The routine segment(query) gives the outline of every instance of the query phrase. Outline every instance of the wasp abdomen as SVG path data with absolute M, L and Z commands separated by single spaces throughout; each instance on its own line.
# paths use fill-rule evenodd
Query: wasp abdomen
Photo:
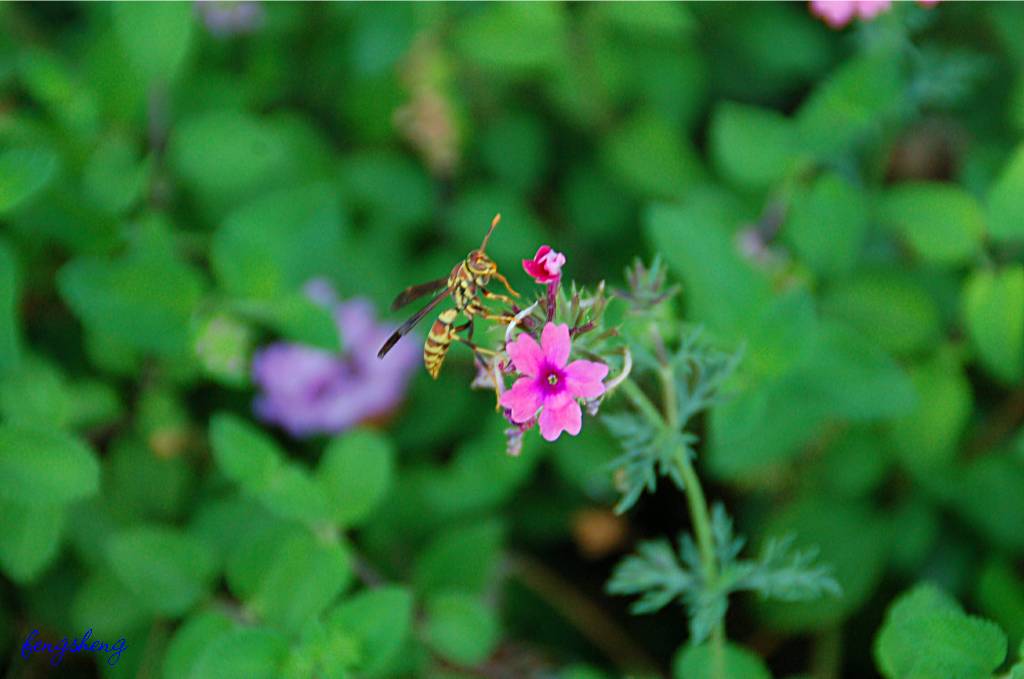
M 424 363 L 427 371 L 433 379 L 437 379 L 451 344 L 455 337 L 454 323 L 458 313 L 455 309 L 449 309 L 442 312 L 432 325 L 424 346 Z

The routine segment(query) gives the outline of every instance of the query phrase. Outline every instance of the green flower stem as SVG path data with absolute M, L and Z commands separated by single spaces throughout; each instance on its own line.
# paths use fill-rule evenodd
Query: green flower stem
M 686 496 L 706 582 L 713 583 L 718 579 L 718 570 L 712 537 L 710 515 L 702 487 L 685 447 L 680 443 L 675 450 L 674 459 L 683 480 Z M 676 386 L 671 368 L 667 366 L 658 372 L 661 379 L 665 411 L 664 417 L 634 381 L 627 378 L 620 386 L 633 405 L 657 428 L 676 433 L 679 427 Z M 723 625 L 719 622 L 712 631 L 711 640 L 714 656 L 714 676 L 724 679 L 724 647 L 725 639 Z

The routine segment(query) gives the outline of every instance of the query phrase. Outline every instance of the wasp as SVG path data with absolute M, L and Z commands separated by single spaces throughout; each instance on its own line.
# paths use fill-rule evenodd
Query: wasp
M 494 313 L 482 304 L 484 298 L 504 303 L 515 309 L 514 302 L 509 296 L 487 290 L 486 286 L 494 279 L 502 283 L 513 297 L 520 296 L 499 271 L 497 265 L 485 252 L 489 238 L 500 221 L 499 213 L 494 218 L 479 248 L 469 252 L 465 259 L 456 264 L 448 276 L 407 288 L 397 296 L 391 308 L 396 310 L 419 298 L 437 291 L 433 298 L 395 331 L 380 348 L 377 358 L 383 358 L 400 339 L 411 331 L 413 327 L 449 296 L 453 299 L 454 307 L 441 313 L 432 328 L 424 347 L 424 363 L 429 374 L 436 379 L 452 342 L 457 340 L 467 344 L 477 353 L 489 353 L 472 344 L 473 322 L 476 317 L 504 322 L 512 321 L 514 317 L 507 313 Z M 460 311 L 468 318 L 464 324 L 455 326 L 455 319 Z M 464 339 L 457 334 L 468 329 L 468 337 Z

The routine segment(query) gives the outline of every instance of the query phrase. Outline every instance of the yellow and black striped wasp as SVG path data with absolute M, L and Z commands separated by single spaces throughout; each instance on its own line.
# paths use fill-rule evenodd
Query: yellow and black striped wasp
M 428 314 L 450 295 L 453 299 L 454 308 L 443 311 L 434 322 L 424 346 L 424 363 L 429 374 L 436 380 L 452 342 L 457 340 L 466 343 L 477 353 L 491 353 L 472 344 L 473 321 L 476 317 L 508 323 L 514 318 L 510 313 L 495 313 L 483 306 L 483 298 L 494 300 L 507 304 L 514 309 L 513 300 L 506 295 L 489 291 L 485 288 L 493 278 L 500 281 L 512 296 L 519 296 L 503 275 L 499 273 L 497 265 L 485 252 L 486 244 L 501 218 L 499 213 L 494 218 L 479 248 L 472 251 L 454 267 L 447 277 L 412 286 L 400 293 L 392 304 L 393 311 L 423 296 L 438 291 L 436 295 L 392 334 L 378 351 L 378 358 L 383 358 L 397 342 Z M 466 314 L 467 322 L 456 327 L 455 321 L 459 312 Z M 459 332 L 469 329 L 466 338 L 459 337 Z

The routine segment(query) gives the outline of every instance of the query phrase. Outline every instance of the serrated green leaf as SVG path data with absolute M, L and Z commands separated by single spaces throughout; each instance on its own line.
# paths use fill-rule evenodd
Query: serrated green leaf
M 889 609 L 884 623 L 875 641 L 875 658 L 882 673 L 889 679 L 981 679 L 989 676 L 1002 663 L 1007 651 L 1006 637 L 994 623 L 964 614 L 955 600 L 932 585 L 922 584 L 898 598 Z
M 214 574 L 215 560 L 211 550 L 206 544 L 183 532 L 167 527 L 152 525 L 125 529 L 111 538 L 106 548 L 108 565 L 129 590 L 153 612 L 168 615 L 182 615 L 208 592 Z
M 394 450 L 387 439 L 366 429 L 347 433 L 332 440 L 318 466 L 315 475 L 327 495 L 334 519 L 346 526 L 357 525 L 368 518 L 390 490 L 394 471 Z
M 99 465 L 93 452 L 78 440 L 60 431 L 18 426 L 0 425 L 0 499 L 30 506 L 61 505 L 93 495 L 99 488 Z
M 986 269 L 976 271 L 969 276 L 964 284 L 963 301 L 964 315 L 969 336 L 981 362 L 987 371 L 1004 382 L 1013 383 L 1024 377 L 1024 267 L 1016 265 L 996 271 Z

